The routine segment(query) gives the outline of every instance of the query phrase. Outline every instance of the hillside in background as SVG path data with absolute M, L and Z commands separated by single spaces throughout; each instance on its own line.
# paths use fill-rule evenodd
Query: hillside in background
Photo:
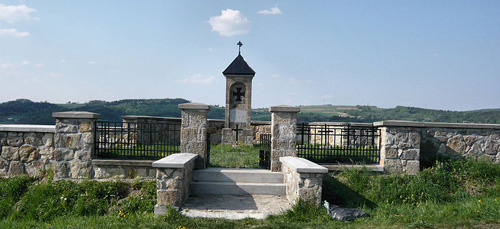
M 24 99 L 0 103 L 0 123 L 7 124 L 55 124 L 55 119 L 51 117 L 53 112 L 68 111 L 87 111 L 99 113 L 103 115 L 103 120 L 116 121 L 120 121 L 122 115 L 138 115 L 172 117 L 180 117 L 180 111 L 177 106 L 182 103 L 186 103 L 191 101 L 179 98 L 173 99 L 129 99 L 110 102 L 102 101 L 92 101 L 85 103 L 80 103 L 55 104 L 44 102 L 35 102 Z M 398 106 L 394 108 L 379 108 L 375 106 L 347 106 L 325 105 L 313 105 L 311 106 L 300 106 L 301 110 L 299 114 L 299 122 L 319 122 L 323 121 L 338 122 L 370 122 L 386 120 L 400 120 L 415 121 L 438 122 L 454 122 L 458 123 L 467 122 L 500 124 L 500 109 L 490 109 L 470 111 L 448 111 Z M 252 111 L 252 120 L 270 121 L 271 117 L 268 108 L 259 108 Z M 209 113 L 209 118 L 214 119 L 224 119 L 224 107 L 216 106 L 211 106 Z

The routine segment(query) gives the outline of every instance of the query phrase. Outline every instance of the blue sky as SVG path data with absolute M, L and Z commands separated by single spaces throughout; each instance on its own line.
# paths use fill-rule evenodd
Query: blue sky
M 256 72 L 253 89 L 253 107 L 265 107 L 284 104 L 293 105 L 333 104 L 338 105 L 373 105 L 381 107 L 410 106 L 450 110 L 468 110 L 500 107 L 500 1 L 223 1 L 0 1 L 0 103 L 21 98 L 58 103 L 98 100 L 114 101 L 122 99 L 183 98 L 212 105 L 225 103 L 225 79 L 221 73 L 238 54 L 237 42 L 242 40 L 242 55 Z

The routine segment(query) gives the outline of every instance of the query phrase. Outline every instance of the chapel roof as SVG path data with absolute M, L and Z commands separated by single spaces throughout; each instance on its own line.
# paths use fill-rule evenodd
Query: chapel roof
M 224 75 L 249 75 L 253 76 L 255 75 L 255 71 L 250 67 L 241 55 L 240 53 L 233 61 L 223 72 Z

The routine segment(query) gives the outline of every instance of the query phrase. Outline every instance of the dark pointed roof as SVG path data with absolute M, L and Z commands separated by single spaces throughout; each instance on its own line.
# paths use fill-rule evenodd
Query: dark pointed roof
M 249 66 L 241 55 L 240 53 L 233 61 L 223 72 L 224 75 L 250 75 L 254 76 L 255 75 L 255 71 Z

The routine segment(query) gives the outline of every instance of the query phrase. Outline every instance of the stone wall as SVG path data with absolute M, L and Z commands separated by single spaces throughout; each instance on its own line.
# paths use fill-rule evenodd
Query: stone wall
M 392 173 L 405 172 L 409 174 L 416 174 L 420 169 L 420 131 L 417 129 L 409 127 L 381 127 L 381 138 L 380 155 L 381 157 L 380 164 L 384 166 L 385 172 Z
M 271 136 L 271 170 L 275 172 L 280 171 L 282 167 L 281 166 L 280 157 L 287 156 L 296 156 L 297 149 L 296 148 L 296 140 L 297 118 L 297 114 L 301 108 L 283 105 L 281 106 L 274 106 L 269 108 L 269 110 L 272 114 L 271 129 L 272 138 Z
M 134 179 L 138 178 L 155 179 L 156 175 L 156 169 L 152 167 L 153 160 L 124 160 L 102 159 L 93 159 L 92 161 L 93 179 Z
M 55 126 L 43 125 L 0 125 L 0 176 L 5 176 L 9 177 L 17 175 L 26 174 L 31 176 L 35 176 L 39 175 L 41 171 L 51 169 L 54 158 L 54 140 Z
M 300 199 L 307 202 L 311 202 L 317 206 L 321 205 L 322 189 L 322 180 L 324 174 L 328 173 L 328 169 L 302 158 L 292 157 L 281 157 L 280 159 L 282 167 L 282 171 L 284 176 L 284 182 L 286 185 L 286 196 L 289 202 L 293 205 Z
M 195 160 L 198 156 L 197 154 L 185 153 L 180 153 L 178 154 L 174 154 L 153 163 L 153 167 L 157 170 L 156 176 L 157 184 L 157 204 L 154 211 L 156 216 L 158 216 L 166 214 L 166 206 L 169 206 L 179 208 L 187 198 L 189 194 L 190 186 L 192 179 L 192 171 L 195 165 Z

